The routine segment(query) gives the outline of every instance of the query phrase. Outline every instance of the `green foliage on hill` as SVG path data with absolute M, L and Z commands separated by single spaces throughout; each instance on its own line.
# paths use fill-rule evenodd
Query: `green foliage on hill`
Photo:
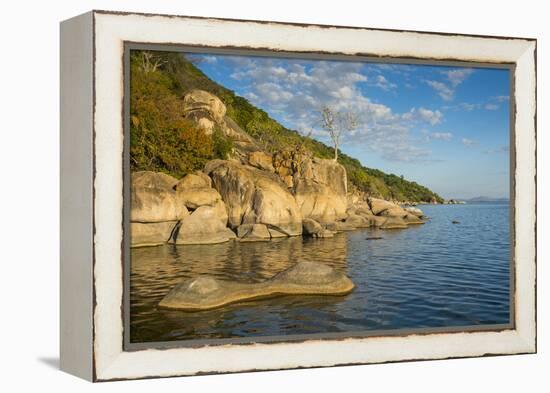
M 232 148 L 231 141 L 227 140 L 218 129 L 212 135 L 206 135 L 190 121 L 183 118 L 182 113 L 182 101 L 177 92 L 178 87 L 174 79 L 166 69 L 155 69 L 154 61 L 159 61 L 158 66 L 165 63 L 159 59 L 146 59 L 141 52 L 134 52 L 131 57 L 130 106 L 130 162 L 132 170 L 146 170 L 164 172 L 179 178 L 188 173 L 203 168 L 206 162 L 215 158 L 226 158 Z
M 138 123 L 131 126 L 131 152 L 132 168 L 138 170 L 155 170 L 169 173 L 177 177 L 201 167 L 208 160 L 214 158 L 224 158 L 231 150 L 231 141 L 227 141 L 219 132 L 210 137 L 199 137 L 195 128 L 181 116 L 181 98 L 190 89 L 201 89 L 218 96 L 227 107 L 227 114 L 244 130 L 258 141 L 266 151 L 274 152 L 290 146 L 301 145 L 311 151 L 314 156 L 322 158 L 334 158 L 333 148 L 311 138 L 305 137 L 295 131 L 286 128 L 272 118 L 264 111 L 254 106 L 244 98 L 211 80 L 198 68 L 193 64 L 193 58 L 186 58 L 180 54 L 167 52 L 152 52 L 156 70 L 147 72 L 143 66 L 143 52 L 134 51 L 131 57 L 131 116 L 138 118 Z M 340 152 L 339 162 L 347 169 L 349 184 L 376 197 L 421 202 L 435 198 L 442 203 L 442 198 L 428 189 L 414 182 L 407 181 L 398 176 L 362 166 L 358 160 Z

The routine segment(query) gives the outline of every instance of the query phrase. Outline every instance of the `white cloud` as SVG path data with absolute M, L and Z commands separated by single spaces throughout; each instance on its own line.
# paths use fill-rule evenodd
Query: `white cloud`
M 398 88 L 397 87 L 397 85 L 388 81 L 383 75 L 379 75 L 376 77 L 376 81 L 375 86 L 385 91 L 387 91 Z
M 488 154 L 507 153 L 509 152 L 509 146 L 507 145 L 503 146 L 501 146 L 497 148 L 491 149 L 484 151 L 484 153 Z
M 245 98 L 249 99 L 248 100 L 253 102 L 259 100 L 259 96 L 252 92 L 249 92 L 245 94 Z
M 454 90 L 449 87 L 449 86 L 442 82 L 430 80 L 427 80 L 426 83 L 435 90 L 442 99 L 446 101 L 450 101 L 453 99 L 454 95 Z
M 251 93 L 257 97 L 261 97 L 266 100 L 273 104 L 289 102 L 295 95 L 291 92 L 286 90 L 278 84 L 271 82 L 266 82 L 255 85 L 255 92 Z
M 479 104 L 470 103 L 464 102 L 465 103 L 460 103 L 459 106 L 463 109 L 467 111 L 471 111 L 475 109 L 479 109 L 481 105 Z
M 429 86 L 433 88 L 442 99 L 446 101 L 451 101 L 454 97 L 455 91 L 458 86 L 462 83 L 473 73 L 473 69 L 465 68 L 458 69 L 454 69 L 446 71 L 440 71 L 445 76 L 447 80 L 446 82 L 431 80 L 427 80 L 425 81 Z
M 209 64 L 213 64 L 217 63 L 217 57 L 215 56 L 203 56 L 202 59 L 205 62 Z
M 423 129 L 422 128 L 421 133 L 424 137 L 425 142 L 430 142 L 434 140 L 445 141 L 449 141 L 453 138 L 453 134 L 450 132 L 431 132 L 427 129 Z
M 439 111 L 422 108 L 402 113 L 396 113 L 388 106 L 375 102 L 365 94 L 361 86 L 362 82 L 388 91 L 398 87 L 378 72 L 370 78 L 365 75 L 365 63 L 297 60 L 283 60 L 271 58 L 249 58 L 245 61 L 231 58 L 236 70 L 230 77 L 240 81 L 244 91 L 240 92 L 255 105 L 265 110 L 279 119 L 290 128 L 306 133 L 313 130 L 313 136 L 322 141 L 331 144 L 327 134 L 322 128 L 320 122 L 320 108 L 326 104 L 338 111 L 352 111 L 358 115 L 360 125 L 356 131 L 343 136 L 342 145 L 361 142 L 370 150 L 375 151 L 388 160 L 409 161 L 425 161 L 431 153 L 428 149 L 418 146 L 410 134 L 412 126 L 418 122 L 425 122 L 434 126 L 442 121 L 444 115 Z
M 500 103 L 504 102 L 509 100 L 509 96 L 507 95 L 498 95 L 500 96 L 495 96 L 491 97 L 491 99 L 496 101 Z
M 493 111 L 500 109 L 501 106 L 500 103 L 507 98 L 502 98 L 496 99 L 495 97 L 491 97 L 484 103 L 475 103 L 463 102 L 456 105 L 447 105 L 442 107 L 442 109 L 447 110 L 464 110 L 469 112 L 475 110 L 483 109 Z M 508 97 L 506 96 L 498 96 L 501 97 Z
M 453 135 L 452 133 L 448 132 L 434 132 L 429 134 L 429 137 L 432 139 L 448 141 L 452 139 Z
M 432 125 L 434 125 L 438 124 L 442 121 L 443 115 L 439 110 L 431 111 L 433 110 L 426 109 L 422 107 L 418 109 L 418 114 L 421 119 L 427 122 Z
M 492 111 L 497 110 L 499 109 L 499 105 L 493 104 L 487 104 L 483 107 L 487 110 L 491 110 Z
M 461 141 L 464 146 L 469 147 L 474 146 L 476 142 L 473 140 L 466 138 L 462 138 L 462 140 Z
M 441 73 L 445 75 L 453 87 L 457 87 L 459 85 L 473 73 L 473 69 L 467 68 L 462 68 L 458 69 L 455 69 L 447 71 L 442 71 Z

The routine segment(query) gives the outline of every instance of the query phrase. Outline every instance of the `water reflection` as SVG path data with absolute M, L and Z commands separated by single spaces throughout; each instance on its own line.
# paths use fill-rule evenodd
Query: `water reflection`
M 131 249 L 132 266 L 131 273 L 131 309 L 132 341 L 169 340 L 183 336 L 209 338 L 244 336 L 261 332 L 268 324 L 271 328 L 279 326 L 280 331 L 291 329 L 306 332 L 312 329 L 300 322 L 303 317 L 291 316 L 295 321 L 289 325 L 284 323 L 290 315 L 303 308 L 322 309 L 330 313 L 330 306 L 342 301 L 342 297 L 323 296 L 289 297 L 252 301 L 231 305 L 218 309 L 191 313 L 179 311 L 157 309 L 156 305 L 171 288 L 184 278 L 190 278 L 205 274 L 221 279 L 250 283 L 263 281 L 301 261 L 312 261 L 324 263 L 346 273 L 347 253 L 347 237 L 342 234 L 329 239 L 304 239 L 300 237 L 275 239 L 269 242 L 230 242 L 212 245 L 176 246 L 166 246 Z M 261 308 L 268 308 L 270 312 L 261 312 Z M 226 321 L 234 321 L 229 328 Z
M 432 219 L 429 223 L 404 230 L 382 231 L 368 229 L 338 234 L 334 238 L 314 239 L 297 237 L 277 239 L 269 242 L 248 243 L 230 242 L 216 245 L 168 246 L 131 249 L 130 320 L 132 342 L 142 342 L 213 338 L 245 337 L 405 328 L 413 328 L 505 323 L 509 322 L 509 263 L 510 249 L 507 205 L 456 205 L 452 206 L 427 206 L 423 208 Z M 326 263 L 347 274 L 357 286 L 352 293 L 342 297 L 290 296 L 239 303 L 208 311 L 190 312 L 157 309 L 157 304 L 168 291 L 182 279 L 207 274 L 223 280 L 232 280 L 250 283 L 262 281 L 300 261 L 310 261 Z M 452 225 L 451 220 L 460 220 L 460 225 Z M 379 240 L 365 240 L 369 237 L 383 237 Z

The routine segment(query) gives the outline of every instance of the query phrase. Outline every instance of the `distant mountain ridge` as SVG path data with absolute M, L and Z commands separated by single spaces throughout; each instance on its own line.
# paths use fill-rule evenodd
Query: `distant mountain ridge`
M 509 198 L 503 197 L 499 198 L 483 196 L 480 196 L 468 199 L 463 200 L 469 203 L 475 203 L 486 202 L 484 203 L 493 202 L 509 202 Z

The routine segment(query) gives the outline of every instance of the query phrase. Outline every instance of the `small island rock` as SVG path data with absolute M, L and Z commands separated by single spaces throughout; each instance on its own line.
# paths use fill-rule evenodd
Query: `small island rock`
M 251 284 L 218 280 L 208 276 L 202 276 L 192 279 L 186 279 L 174 287 L 159 303 L 160 308 L 174 309 L 186 311 L 195 311 L 206 310 L 223 306 L 227 304 L 254 299 L 285 295 L 344 295 L 350 293 L 354 288 L 353 282 L 344 274 L 327 265 L 314 262 L 300 262 L 294 266 L 277 274 L 271 278 L 263 282 Z

